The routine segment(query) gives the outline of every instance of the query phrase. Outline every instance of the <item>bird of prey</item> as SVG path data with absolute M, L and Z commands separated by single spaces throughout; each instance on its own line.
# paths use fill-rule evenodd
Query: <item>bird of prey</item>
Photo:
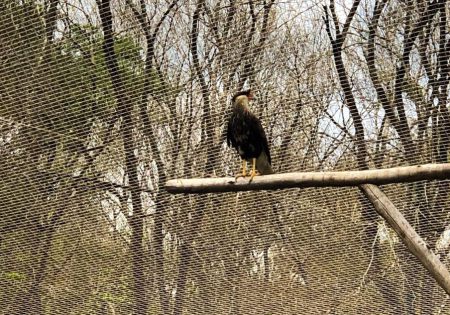
M 237 174 L 236 179 L 240 177 L 247 177 L 246 171 L 247 161 L 252 163 L 252 170 L 250 174 L 250 180 L 251 182 L 256 174 L 256 169 L 261 175 L 272 174 L 271 159 L 267 138 L 261 123 L 259 119 L 250 111 L 249 104 L 253 98 L 253 94 L 251 90 L 247 90 L 236 93 L 232 98 L 232 113 L 229 118 L 227 130 L 227 144 L 236 149 L 242 160 L 242 175 Z

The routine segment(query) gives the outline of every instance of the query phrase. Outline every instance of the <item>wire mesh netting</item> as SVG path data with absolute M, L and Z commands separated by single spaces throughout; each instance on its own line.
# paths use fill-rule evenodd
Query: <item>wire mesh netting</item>
M 5 0 L 0 3 L 0 314 L 446 314 L 450 314 L 448 296 L 357 188 L 311 188 L 196 195 L 169 195 L 164 189 L 165 181 L 176 178 L 204 178 L 234 176 L 240 172 L 241 161 L 237 152 L 226 145 L 225 132 L 231 109 L 231 96 L 250 87 L 256 96 L 249 109 L 260 119 L 267 135 L 274 172 L 380 169 L 419 164 L 449 162 L 450 126 L 449 90 L 450 72 L 450 1 L 353 0 L 320 1 L 236 0 Z M 447 265 L 450 240 L 448 212 L 450 208 L 449 180 L 383 185 L 382 189 L 443 263 Z

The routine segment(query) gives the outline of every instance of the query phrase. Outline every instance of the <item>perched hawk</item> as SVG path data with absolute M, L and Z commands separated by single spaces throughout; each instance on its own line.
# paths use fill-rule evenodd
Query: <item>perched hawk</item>
M 232 97 L 232 113 L 228 121 L 227 134 L 227 144 L 236 149 L 243 161 L 242 168 L 242 175 L 237 175 L 236 178 L 246 176 L 246 163 L 252 161 L 252 168 L 250 182 L 256 174 L 256 169 L 262 175 L 270 174 L 274 173 L 271 167 L 271 158 L 267 138 L 260 121 L 249 109 L 249 103 L 253 98 L 252 90 L 240 91 Z

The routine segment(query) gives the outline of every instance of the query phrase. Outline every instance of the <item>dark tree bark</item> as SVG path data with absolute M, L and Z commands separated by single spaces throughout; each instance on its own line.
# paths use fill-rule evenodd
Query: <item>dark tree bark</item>
M 335 10 L 334 0 L 330 2 L 330 9 L 335 32 L 335 38 L 333 37 L 330 18 L 328 8 L 325 6 L 325 15 L 324 19 L 327 33 L 331 43 L 333 56 L 341 88 L 344 93 L 344 99 L 345 103 L 349 109 L 355 130 L 356 140 L 356 156 L 359 170 L 368 170 L 368 165 L 366 159 L 368 155 L 364 137 L 364 127 L 356 103 L 344 64 L 342 57 L 342 51 L 351 23 L 360 3 L 360 0 L 355 0 L 341 31 L 339 23 Z M 399 306 L 396 300 L 394 284 L 391 282 L 387 282 L 379 277 L 381 273 L 382 259 L 380 256 L 379 242 L 375 241 L 374 257 L 371 269 L 370 277 L 378 282 L 382 282 L 385 289 L 382 293 L 386 301 L 392 308 L 396 312 L 401 311 L 401 306 Z M 377 236 L 377 219 L 372 214 L 374 210 L 365 206 L 362 210 L 362 216 L 366 223 L 365 233 L 368 240 L 376 240 Z M 368 257 L 372 256 L 372 248 L 366 245 L 365 249 L 367 253 Z
M 151 26 L 146 17 L 145 10 L 145 5 L 140 13 L 129 0 L 127 2 L 133 12 L 145 36 L 146 54 L 146 58 L 144 74 L 145 79 L 139 101 L 139 110 L 143 125 L 144 133 L 148 138 L 153 158 L 156 164 L 158 179 L 158 185 L 159 187 L 154 199 L 155 204 L 158 204 L 158 208 L 154 216 L 155 231 L 154 232 L 154 254 L 157 286 L 158 288 L 162 314 L 169 314 L 169 297 L 166 293 L 165 287 L 166 283 L 164 269 L 164 241 L 163 224 L 166 211 L 168 206 L 168 201 L 162 186 L 167 178 L 164 164 L 157 145 L 157 137 L 152 128 L 147 108 L 148 97 L 152 96 L 159 101 L 161 92 L 154 91 L 153 87 L 154 67 L 155 49 L 156 39 L 163 23 L 177 4 L 179 0 L 173 0 L 157 23 L 152 33 Z M 168 88 L 164 86 L 164 90 L 168 92 Z M 174 107 L 175 103 L 170 105 Z
M 353 4 L 342 31 L 340 29 L 334 7 L 334 1 L 331 1 L 330 8 L 333 18 L 336 35 L 334 39 L 331 29 L 331 23 L 329 15 L 328 8 L 325 8 L 325 24 L 328 36 L 331 42 L 333 55 L 340 85 L 344 93 L 344 99 L 345 103 L 349 109 L 354 124 L 356 140 L 358 169 L 363 170 L 368 169 L 366 158 L 368 156 L 364 138 L 364 128 L 361 117 L 359 113 L 349 80 L 345 68 L 342 57 L 342 49 L 352 20 L 360 3 L 360 0 L 356 0 Z
M 47 45 L 52 42 L 53 38 L 53 34 L 56 27 L 57 16 L 58 10 L 57 12 L 57 7 L 59 3 L 59 0 L 50 0 L 49 7 L 49 8 L 45 16 L 46 38 L 46 43 Z
M 209 94 L 209 90 L 203 75 L 199 59 L 198 50 L 199 23 L 200 13 L 204 8 L 205 0 L 199 0 L 192 17 L 191 36 L 191 40 L 190 47 L 195 73 L 199 82 L 201 90 L 203 105 L 202 136 L 201 145 L 205 147 L 207 151 L 205 170 L 209 165 L 211 168 L 210 172 L 214 172 L 216 161 L 216 156 L 211 149 L 214 144 L 214 133 L 212 121 Z M 174 305 L 174 315 L 181 315 L 182 313 L 186 296 L 186 286 L 188 270 L 191 264 L 193 254 L 192 249 L 192 242 L 199 227 L 203 216 L 203 210 L 206 204 L 206 198 L 199 197 L 198 205 L 192 214 L 191 221 L 183 235 L 184 240 L 179 251 L 179 264 L 177 282 L 177 293 Z
M 264 46 L 268 36 L 268 24 L 269 16 L 270 12 L 275 0 L 269 0 L 269 2 L 264 1 L 264 9 L 262 25 L 259 41 L 252 50 L 252 40 L 256 32 L 256 28 L 257 18 L 254 7 L 253 1 L 251 0 L 249 2 L 252 22 L 250 32 L 240 60 L 244 61 L 244 64 L 242 72 L 241 78 L 238 84 L 238 88 L 243 88 L 244 84 L 248 79 L 250 82 L 250 86 L 252 86 L 255 74 L 255 66 L 254 68 L 255 61 L 260 55 L 264 48 Z
M 147 313 L 148 303 L 146 296 L 146 290 L 144 269 L 143 232 L 143 216 L 141 196 L 139 185 L 137 165 L 137 158 L 134 153 L 133 128 L 134 127 L 131 111 L 132 108 L 131 103 L 126 94 L 123 82 L 120 76 L 119 68 L 114 49 L 114 42 L 112 22 L 112 14 L 110 6 L 110 0 L 97 0 L 104 36 L 103 50 L 105 57 L 106 64 L 113 88 L 113 94 L 116 101 L 118 111 L 123 118 L 122 127 L 122 134 L 124 146 L 126 173 L 127 171 L 133 209 L 133 214 L 129 219 L 129 223 L 132 230 L 132 234 L 130 248 L 132 259 L 133 280 L 132 293 L 132 313 L 136 315 L 143 315 Z

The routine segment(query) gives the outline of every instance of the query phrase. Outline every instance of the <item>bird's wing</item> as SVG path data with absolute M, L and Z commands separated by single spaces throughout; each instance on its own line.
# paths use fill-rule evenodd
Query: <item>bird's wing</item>
M 271 159 L 269 147 L 267 137 L 260 120 L 252 113 L 249 116 L 251 122 L 249 127 L 252 129 L 250 133 L 252 138 L 250 141 L 256 143 L 260 144 L 262 147 L 263 152 L 266 154 L 269 164 L 271 164 Z

